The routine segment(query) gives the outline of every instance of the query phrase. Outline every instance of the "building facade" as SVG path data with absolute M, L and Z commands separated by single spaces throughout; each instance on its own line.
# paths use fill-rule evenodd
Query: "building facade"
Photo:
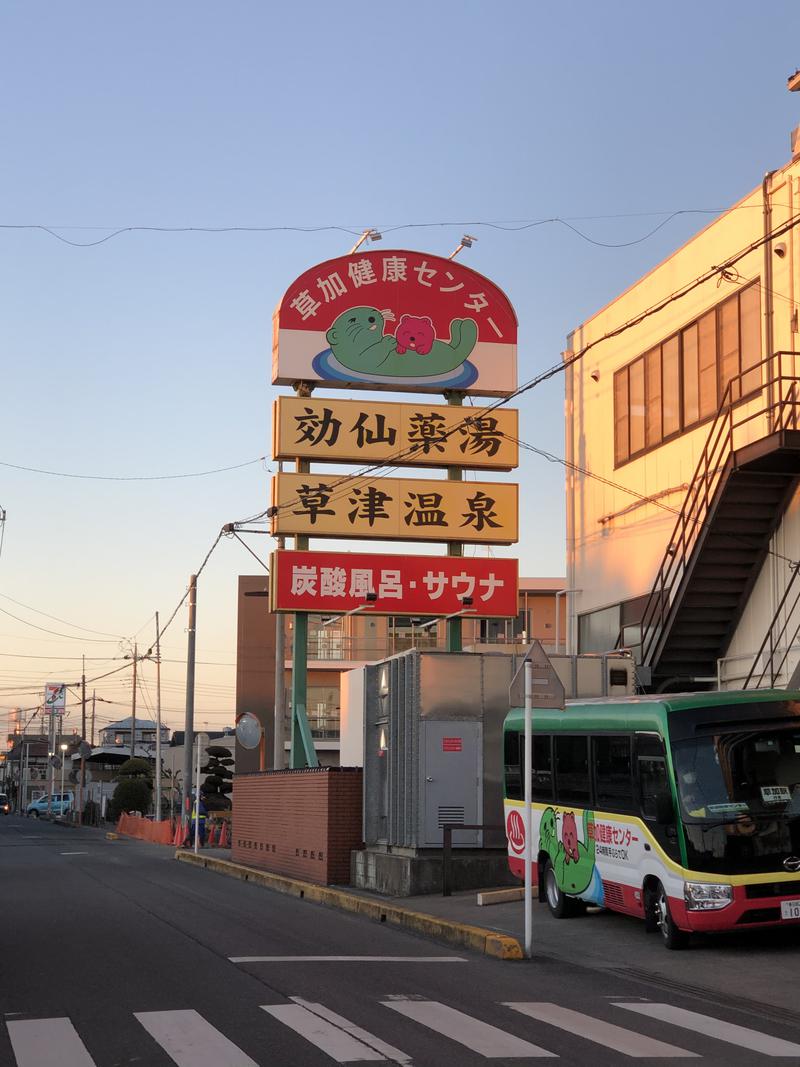
M 630 646 L 642 665 L 641 680 L 655 690 L 786 684 L 798 663 L 797 559 L 800 555 L 800 365 L 797 352 L 800 269 L 800 156 L 792 160 L 571 334 L 565 354 L 566 400 L 567 600 L 570 640 L 579 653 Z
M 433 650 L 446 648 L 446 622 L 442 619 L 374 616 L 365 613 L 346 616 L 309 615 L 307 715 L 318 758 L 322 765 L 339 765 L 342 674 L 353 669 L 414 648 Z M 240 576 L 238 593 L 237 716 L 249 711 L 259 717 L 267 732 L 268 767 L 271 763 L 276 670 L 275 649 L 275 626 L 283 625 L 285 641 L 284 696 L 286 751 L 288 756 L 293 635 L 292 615 L 272 615 L 268 609 L 266 580 L 259 576 Z M 462 639 L 464 651 L 503 647 L 519 649 L 538 638 L 546 648 L 563 651 L 566 639 L 566 617 L 562 604 L 565 582 L 563 578 L 519 578 L 518 617 L 511 619 L 462 619 Z M 237 771 L 258 770 L 258 752 L 237 747 Z

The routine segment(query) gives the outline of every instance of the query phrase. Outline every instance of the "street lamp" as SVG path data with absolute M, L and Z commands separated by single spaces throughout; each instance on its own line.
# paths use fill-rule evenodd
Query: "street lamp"
M 60 743 L 61 757 L 61 787 L 60 796 L 61 814 L 62 820 L 64 815 L 64 774 L 66 753 L 68 748 L 66 743 Z

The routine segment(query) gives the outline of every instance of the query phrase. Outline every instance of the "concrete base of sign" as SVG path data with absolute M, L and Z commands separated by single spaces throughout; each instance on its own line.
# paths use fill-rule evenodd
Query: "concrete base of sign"
M 388 896 L 401 897 L 440 893 L 442 889 L 442 850 L 394 850 L 390 852 L 379 848 L 369 848 L 351 852 L 351 883 L 354 887 Z M 482 888 L 486 886 L 519 885 L 518 881 L 509 871 L 507 851 L 501 849 L 457 849 L 452 853 L 450 885 L 453 892 Z

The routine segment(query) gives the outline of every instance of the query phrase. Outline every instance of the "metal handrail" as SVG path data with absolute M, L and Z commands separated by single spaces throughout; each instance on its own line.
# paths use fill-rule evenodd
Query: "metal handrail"
M 755 684 L 755 688 L 760 688 L 768 669 L 770 669 L 770 682 L 773 687 L 778 673 L 774 668 L 775 653 L 780 649 L 780 642 L 800 601 L 800 591 L 798 591 L 793 604 L 786 616 L 783 624 L 775 636 L 773 632 L 781 613 L 800 572 L 800 564 L 791 564 L 792 573 L 771 621 L 768 626 L 760 647 L 755 656 L 742 688 L 747 689 L 755 673 L 758 662 L 768 642 L 770 646 L 769 656 Z M 786 657 L 781 662 L 781 668 Z
M 754 420 L 766 416 L 772 432 L 798 428 L 798 374 L 783 374 L 783 356 L 796 358 L 800 353 L 779 351 L 730 379 L 723 394 L 655 580 L 641 619 L 641 655 L 643 664 L 651 664 L 674 605 L 677 589 L 685 574 L 693 551 L 706 525 L 707 516 L 735 447 L 735 434 Z M 758 390 L 742 395 L 743 381 L 764 368 L 766 373 Z M 754 412 L 751 408 L 759 393 L 766 396 L 766 401 Z

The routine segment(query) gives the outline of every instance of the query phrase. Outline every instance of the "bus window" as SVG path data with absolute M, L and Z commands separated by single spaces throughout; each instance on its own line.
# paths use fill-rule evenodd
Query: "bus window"
M 532 798 L 534 802 L 550 802 L 553 798 L 552 763 L 551 758 L 551 740 L 550 736 L 534 735 L 533 740 L 532 765 Z
M 524 738 L 516 732 L 509 731 L 505 733 L 504 744 L 505 783 L 506 795 L 509 799 L 517 800 L 522 799 L 522 783 L 521 766 Z
M 646 820 L 655 820 L 657 816 L 656 805 L 658 796 L 669 793 L 669 784 L 665 762 L 664 758 L 640 757 L 638 762 L 641 803 L 641 811 Z
M 632 774 L 631 741 L 629 736 L 602 735 L 592 738 L 595 779 L 595 803 L 598 808 L 614 812 L 630 812 L 635 810 L 635 805 Z
M 590 789 L 588 755 L 588 738 L 584 736 L 555 736 L 556 780 L 557 802 L 561 805 L 584 807 L 590 806 Z

